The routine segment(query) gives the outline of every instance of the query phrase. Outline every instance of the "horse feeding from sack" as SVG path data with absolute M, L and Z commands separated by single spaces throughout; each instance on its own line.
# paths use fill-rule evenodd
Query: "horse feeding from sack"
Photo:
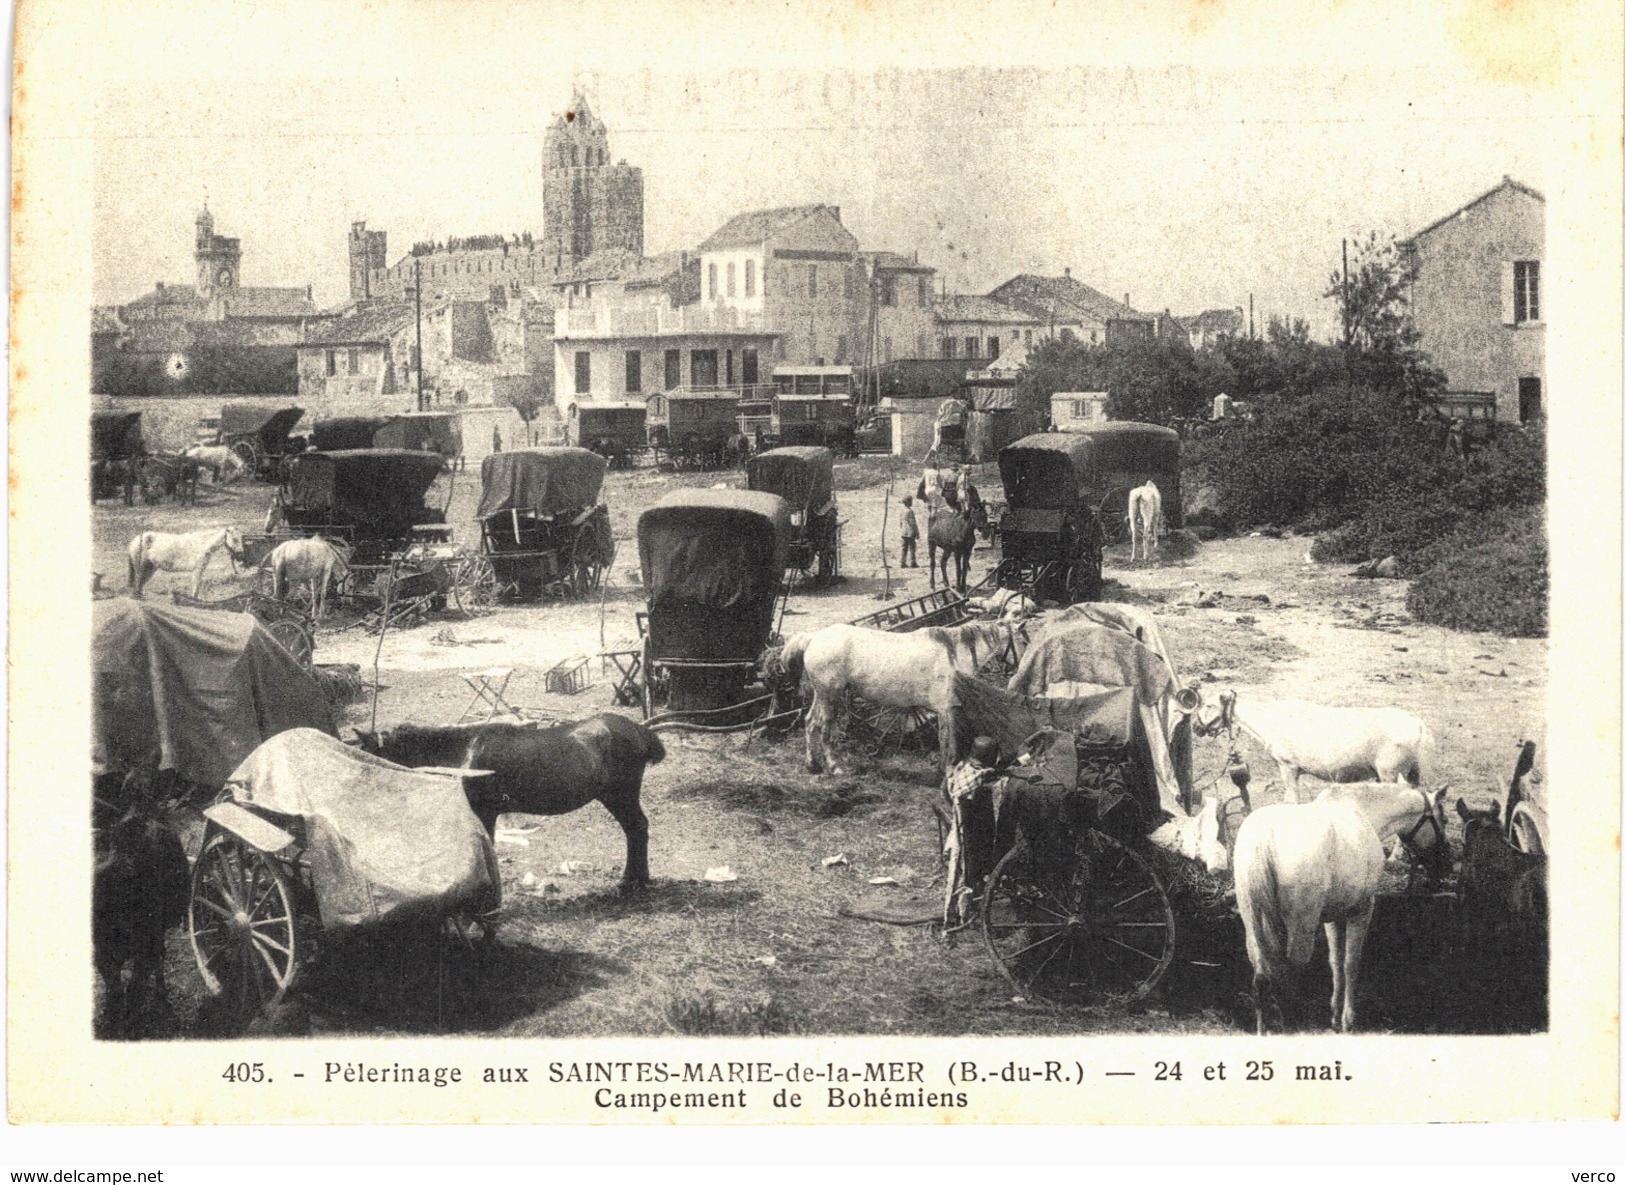
M 1258 1035 L 1283 1025 L 1281 998 L 1291 994 L 1296 973 L 1307 965 L 1313 953 L 1317 928 L 1325 927 L 1332 978 L 1331 1028 L 1352 1033 L 1356 1020 L 1355 996 L 1361 957 L 1383 871 L 1385 841 L 1398 836 L 1436 872 L 1448 866 L 1442 810 L 1445 788 L 1432 793 L 1389 782 L 1331 787 L 1312 803 L 1268 805 L 1249 814 L 1238 832 L 1233 857 L 1237 904 L 1244 923 L 1247 953 L 1252 966 L 1255 1013 Z M 1430 827 L 1432 841 L 1424 847 L 1421 833 Z
M 793 636 L 785 644 L 780 657 L 787 674 L 813 693 L 806 724 L 806 760 L 810 772 L 845 773 L 830 759 L 828 732 L 841 696 L 850 690 L 875 706 L 932 711 L 938 718 L 939 745 L 945 771 L 955 758 L 952 705 L 955 671 L 969 676 L 1008 649 L 1012 627 L 999 622 L 976 622 L 954 628 L 929 628 L 908 633 L 893 633 L 840 624 Z
M 286 598 L 291 587 L 303 584 L 309 588 L 313 616 L 318 620 L 323 616 L 328 587 L 342 582 L 349 574 L 348 560 L 352 549 L 346 544 L 321 537 L 290 540 L 280 544 L 270 553 L 269 562 L 272 578 L 272 596 L 280 600 Z
M 494 838 L 498 817 L 508 813 L 550 816 L 571 813 L 596 800 L 603 804 L 623 830 L 628 848 L 622 890 L 648 884 L 648 822 L 639 802 L 645 766 L 663 761 L 666 751 L 658 736 L 638 722 L 617 714 L 605 713 L 577 722 L 544 727 L 531 724 L 490 723 L 452 726 L 403 725 L 388 733 L 358 732 L 362 750 L 405 766 L 491 770 L 491 776 L 472 778 L 464 783 L 470 807 Z

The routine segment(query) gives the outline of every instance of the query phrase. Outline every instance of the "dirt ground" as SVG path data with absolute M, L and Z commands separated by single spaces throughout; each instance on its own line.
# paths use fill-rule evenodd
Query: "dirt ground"
M 515 1036 L 746 1033 L 1232 1032 L 1248 1021 L 1239 923 L 1210 919 L 1182 929 L 1174 968 L 1153 998 L 1131 1009 L 1059 1009 L 1015 999 L 975 934 L 948 945 L 921 926 L 894 926 L 845 918 L 839 910 L 869 896 L 937 898 L 934 765 L 919 753 L 855 763 L 847 778 L 812 777 L 803 771 L 800 733 L 783 740 L 664 734 L 669 756 L 645 778 L 654 889 L 625 899 L 616 890 L 625 847 L 619 829 L 599 806 L 560 818 L 508 818 L 498 838 L 505 893 L 499 944 L 479 953 L 445 941 L 406 951 L 400 941 L 357 941 L 324 953 L 303 997 L 316 1032 L 477 1032 Z M 1123 548 L 1108 551 L 1106 597 L 1156 610 L 1183 680 L 1200 686 L 1343 705 L 1395 705 L 1419 712 L 1439 739 L 1442 779 L 1473 801 L 1503 794 L 1519 739 L 1544 742 L 1546 643 L 1456 632 L 1411 622 L 1404 613 L 1404 581 L 1365 581 L 1307 561 L 1308 538 L 1252 536 L 1172 548 L 1158 565 L 1128 566 Z M 555 663 L 632 644 L 643 602 L 633 529 L 637 513 L 673 485 L 739 484 L 739 473 L 671 475 L 644 469 L 610 475 L 605 487 L 619 549 L 603 601 L 506 607 L 470 620 L 453 615 L 378 640 L 356 629 L 321 631 L 315 660 L 378 667 L 377 725 L 457 721 L 471 699 L 463 674 L 508 667 L 507 700 L 530 711 L 577 717 L 611 707 L 610 685 L 595 657 L 593 686 L 576 696 L 548 695 L 543 676 Z M 925 569 L 884 571 L 880 547 L 882 515 L 894 564 L 901 479 L 887 496 L 887 463 L 865 459 L 838 469 L 841 507 L 845 581 L 833 589 L 791 597 L 784 633 L 855 618 L 927 588 Z M 1437 955 L 1446 945 L 1439 916 L 1389 908 L 1374 931 L 1362 984 L 1366 1016 L 1375 1027 L 1401 1031 L 1465 1031 L 1473 1026 Z M 136 531 L 262 522 L 271 489 L 249 484 L 202 491 L 197 507 L 96 505 L 93 567 L 112 591 L 124 588 L 124 547 Z M 173 1034 L 204 1034 L 210 1027 L 184 936 L 173 937 L 170 965 Z M 460 474 L 451 487 L 450 516 L 461 544 L 472 545 L 478 475 Z M 1213 787 L 1227 757 L 1222 740 L 1197 740 L 1194 765 L 1200 787 Z M 1273 763 L 1244 742 L 1257 804 L 1277 792 Z M 374 709 L 367 703 L 350 709 L 350 723 L 365 725 Z M 992 560 L 985 545 L 973 558 L 973 582 Z M 233 591 L 223 565 L 208 595 Z M 987 468 L 975 480 L 996 497 L 997 475 Z M 181 582 L 161 575 L 150 586 L 160 596 Z M 900 881 L 898 888 L 871 888 L 877 875 Z M 706 881 L 719 868 L 737 879 Z

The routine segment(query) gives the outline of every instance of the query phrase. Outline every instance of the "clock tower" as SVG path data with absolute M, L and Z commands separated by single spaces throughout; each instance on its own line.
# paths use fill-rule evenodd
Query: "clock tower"
M 197 290 L 200 298 L 207 299 L 223 290 L 237 287 L 240 279 L 241 247 L 239 239 L 222 237 L 215 234 L 213 217 L 205 206 L 196 217 L 196 234 Z

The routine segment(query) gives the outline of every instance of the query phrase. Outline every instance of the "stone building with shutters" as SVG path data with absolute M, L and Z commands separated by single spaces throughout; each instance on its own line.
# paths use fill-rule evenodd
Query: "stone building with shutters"
M 1420 231 L 1405 243 L 1416 269 L 1409 295 L 1410 318 L 1433 365 L 1447 375 L 1447 397 L 1458 403 L 1474 392 L 1493 397 L 1498 422 L 1523 423 L 1543 415 L 1545 404 L 1543 255 L 1545 242 L 1545 198 L 1537 191 L 1506 176 L 1500 184 Z

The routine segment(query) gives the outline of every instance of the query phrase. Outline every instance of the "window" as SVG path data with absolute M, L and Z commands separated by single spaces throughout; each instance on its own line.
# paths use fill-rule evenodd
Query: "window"
M 756 278 L 756 266 L 754 260 L 746 260 L 744 270 L 744 297 L 750 298 L 755 296 Z
M 1030 347 L 1033 341 L 1033 332 L 1030 328 L 1025 330 L 1025 344 Z
M 918 288 L 919 304 L 923 307 L 930 305 L 930 290 L 929 277 L 921 276 L 918 282 Z
M 330 377 L 336 375 L 336 350 L 327 350 L 325 353 L 325 374 Z
M 1520 422 L 1526 423 L 1541 416 L 1542 412 L 1541 404 L 1542 384 L 1538 377 L 1523 377 L 1518 380 L 1519 414 Z
M 894 277 L 889 276 L 882 278 L 880 285 L 880 303 L 884 306 L 895 306 L 897 302 L 896 282 Z
M 816 264 L 811 264 L 808 268 L 808 294 L 810 298 L 816 298 L 818 294 L 818 269 Z
M 1520 261 L 1513 264 L 1513 325 L 1541 321 L 1540 300 L 1540 261 Z
M 694 388 L 713 387 L 718 386 L 718 350 L 692 350 L 690 354 L 690 384 Z
M 715 263 L 708 264 L 708 284 L 710 299 L 715 300 L 718 295 L 718 269 Z
M 1071 342 L 1075 340 L 1075 336 L 1072 329 L 1063 327 L 1060 331 L 1060 339 L 1064 342 Z
M 725 363 L 725 386 L 734 387 L 734 351 L 730 349 L 725 352 L 724 365 Z
M 347 351 L 347 373 L 350 375 L 356 375 L 360 372 L 359 361 L 359 349 L 352 348 Z
M 742 382 L 748 386 L 757 384 L 759 380 L 759 371 L 758 352 L 754 349 L 744 349 L 741 353 L 741 360 Z M 749 264 L 747 265 L 747 279 L 750 275 Z
M 968 358 L 975 358 L 979 357 L 979 342 L 977 337 L 973 336 L 966 336 L 964 340 L 965 344 L 965 356 Z
M 575 392 L 579 395 L 590 394 L 591 358 L 590 351 L 577 351 L 575 355 Z
M 998 336 L 990 336 L 988 340 L 988 355 L 990 359 L 998 359 L 1000 355 L 1000 340 Z
M 637 350 L 628 350 L 625 356 L 625 389 L 627 393 L 641 393 L 641 352 Z
M 726 295 L 730 298 L 736 297 L 736 266 L 734 262 L 728 262 L 726 266 Z
M 664 388 L 669 391 L 681 386 L 681 349 L 667 349 L 664 353 Z
M 949 337 L 945 337 L 942 340 L 941 356 L 945 358 L 954 358 L 956 355 L 956 339 Z
M 836 347 L 835 362 L 837 365 L 845 363 L 847 352 L 847 339 L 846 335 L 838 335 Z

